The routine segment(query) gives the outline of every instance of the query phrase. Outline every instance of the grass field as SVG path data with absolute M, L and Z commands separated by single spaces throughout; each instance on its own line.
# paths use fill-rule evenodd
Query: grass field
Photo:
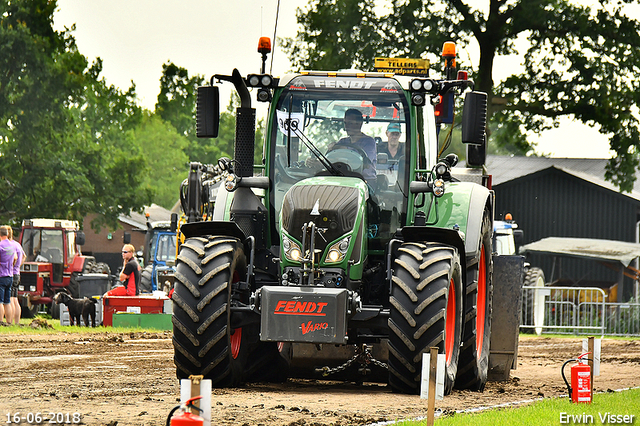
M 439 426 L 455 425 L 476 426 L 546 425 L 579 424 L 592 424 L 596 425 L 617 424 L 640 424 L 640 389 L 636 388 L 625 391 L 595 394 L 592 404 L 579 404 L 573 403 L 567 398 L 554 398 L 546 399 L 518 408 L 514 407 L 494 409 L 475 413 L 460 413 L 436 419 L 435 424 Z M 426 420 L 418 422 L 412 421 L 397 423 L 403 426 L 423 426 L 427 424 Z

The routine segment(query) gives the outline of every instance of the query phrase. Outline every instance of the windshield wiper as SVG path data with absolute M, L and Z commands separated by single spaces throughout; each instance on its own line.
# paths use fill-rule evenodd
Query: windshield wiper
M 291 107 L 289 111 L 287 134 L 288 139 L 287 143 L 289 151 L 291 144 L 291 132 L 293 132 L 315 156 L 325 168 L 328 171 L 335 176 L 344 176 L 344 174 L 333 165 L 327 158 L 300 129 L 296 121 L 291 121 Z

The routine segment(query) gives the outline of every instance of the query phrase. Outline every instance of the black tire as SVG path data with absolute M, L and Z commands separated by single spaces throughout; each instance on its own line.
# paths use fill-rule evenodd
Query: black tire
M 465 311 L 462 344 L 456 388 L 482 391 L 486 385 L 489 365 L 492 307 L 493 289 L 492 280 L 493 274 L 491 224 L 489 213 L 485 210 L 478 246 L 480 250 L 480 259 L 476 262 L 467 266 L 467 277 L 465 293 Z
M 91 269 L 91 273 L 101 274 L 105 274 L 109 275 L 112 273 L 108 264 L 103 262 L 99 262 L 92 265 Z
M 49 306 L 49 313 L 52 319 L 55 320 L 59 320 L 60 318 L 60 304 L 59 304 L 54 301 L 52 301 Z
M 141 273 L 139 287 L 139 293 L 152 293 L 152 283 L 153 265 L 147 265 L 142 271 Z
M 529 289 L 523 291 L 522 307 L 521 314 L 521 320 L 520 324 L 535 325 L 534 310 L 535 290 Z M 545 276 L 543 270 L 537 267 L 529 267 L 524 276 L 523 286 L 545 287 Z M 520 332 L 529 334 L 534 332 L 536 328 L 521 328 Z
M 91 273 L 93 268 L 95 267 L 95 260 L 92 258 L 87 258 L 84 264 L 82 273 L 85 274 Z
M 79 274 L 77 272 L 73 272 L 70 278 L 70 283 L 67 289 L 69 293 L 70 293 L 72 298 L 79 298 L 79 295 L 80 285 L 77 279 L 77 278 Z
M 422 353 L 428 353 L 431 347 L 437 346 L 446 357 L 445 385 L 444 394 L 450 394 L 456 376 L 459 356 L 462 325 L 462 285 L 461 268 L 458 253 L 451 247 L 434 244 L 405 243 L 398 250 L 398 256 L 395 261 L 390 300 L 391 306 L 389 324 L 390 331 L 389 344 L 389 384 L 393 391 L 411 394 L 419 394 L 422 365 Z
M 244 278 L 246 261 L 242 245 L 237 239 L 218 236 L 188 238 L 181 246 L 177 259 L 176 276 L 173 296 L 173 336 L 174 356 L 177 378 L 182 379 L 194 375 L 201 375 L 210 380 L 215 387 L 235 386 L 241 383 L 248 350 L 246 335 L 241 328 L 236 330 L 230 329 L 230 306 L 232 302 L 232 283 Z

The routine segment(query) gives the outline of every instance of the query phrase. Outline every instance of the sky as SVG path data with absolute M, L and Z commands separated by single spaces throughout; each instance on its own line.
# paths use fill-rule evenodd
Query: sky
M 308 0 L 58 0 L 58 8 L 54 15 L 54 29 L 61 30 L 77 26 L 73 33 L 80 52 L 92 61 L 99 56 L 103 61 L 103 75 L 108 83 L 126 91 L 134 81 L 140 104 L 145 108 L 153 110 L 160 87 L 159 81 L 162 73 L 162 65 L 170 61 L 188 70 L 190 75 L 201 74 L 208 79 L 214 74 L 230 74 L 236 67 L 242 75 L 261 71 L 261 55 L 257 52 L 258 38 L 266 35 L 273 39 L 275 29 L 277 37 L 295 37 L 298 28 L 295 15 L 296 9 L 306 7 Z M 594 129 L 563 118 L 560 127 L 531 138 L 537 145 L 537 153 L 556 157 L 611 158 L 608 140 Z M 274 42 L 272 75 L 279 76 L 291 70 L 291 66 L 283 51 Z M 496 73 L 509 71 L 519 66 L 519 58 L 502 58 L 496 65 Z M 221 108 L 226 107 L 232 89 L 229 82 L 221 87 Z M 488 0 L 470 0 L 481 8 L 488 4 Z M 473 60 L 474 52 L 458 52 L 469 56 Z M 267 65 L 269 71 L 272 59 L 270 54 Z M 502 76 L 495 74 L 494 80 L 499 80 Z

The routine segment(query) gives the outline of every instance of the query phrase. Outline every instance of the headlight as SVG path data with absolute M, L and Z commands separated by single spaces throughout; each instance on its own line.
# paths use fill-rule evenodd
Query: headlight
M 351 237 L 346 237 L 331 246 L 328 251 L 325 261 L 327 263 L 337 263 L 343 261 L 346 255 L 348 250 Z
M 445 191 L 445 187 L 444 182 L 442 179 L 436 179 L 433 184 L 433 194 L 437 197 L 439 197 L 443 195 Z
M 283 235 L 283 240 L 282 247 L 284 254 L 285 258 L 291 261 L 299 262 L 302 257 L 302 253 L 299 245 L 295 242 L 290 239 L 286 236 Z
M 229 192 L 235 191 L 237 187 L 237 179 L 235 175 L 234 174 L 230 174 L 226 176 L 225 189 Z
M 423 84 L 421 80 L 415 79 L 411 81 L 410 84 L 411 89 L 417 91 L 422 89 L 423 88 Z

